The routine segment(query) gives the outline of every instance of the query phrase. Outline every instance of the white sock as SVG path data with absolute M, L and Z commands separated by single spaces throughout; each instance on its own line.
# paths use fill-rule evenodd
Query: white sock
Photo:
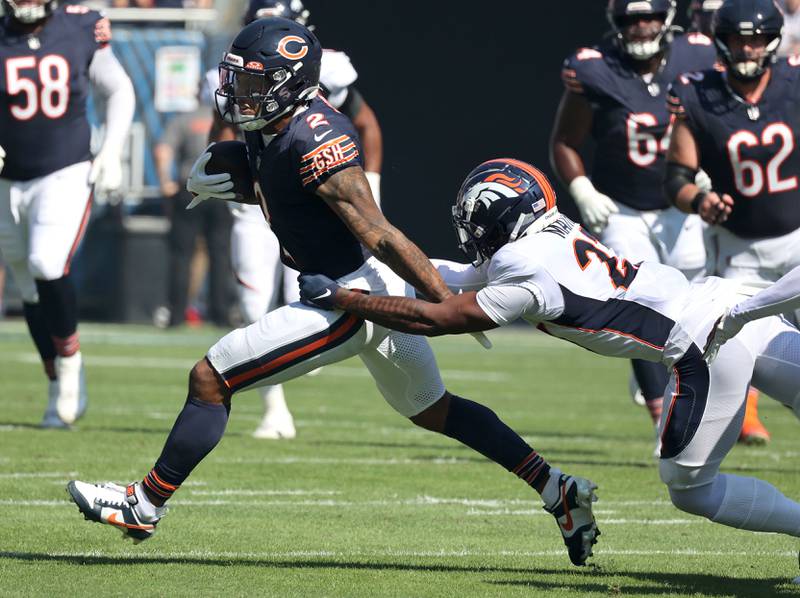
M 800 537 L 800 505 L 784 496 L 778 489 L 763 480 L 728 474 L 719 474 L 726 484 L 724 497 L 718 510 L 710 519 L 715 522 L 733 527 L 755 531 L 784 533 L 793 536 Z
M 561 470 L 551 466 L 549 473 L 549 477 L 541 494 L 542 499 L 544 503 L 548 508 L 552 508 L 557 503 L 560 498 L 559 485 L 559 479 L 562 474 Z
M 282 385 L 276 385 L 263 387 L 259 389 L 264 403 L 265 411 L 264 417 L 267 418 L 271 415 L 285 415 L 291 417 L 286 401 Z
M 143 521 L 150 521 L 158 519 L 166 512 L 166 506 L 158 507 L 152 503 L 145 492 L 141 483 L 135 483 L 134 485 L 136 498 L 138 502 L 133 506 L 137 514 Z

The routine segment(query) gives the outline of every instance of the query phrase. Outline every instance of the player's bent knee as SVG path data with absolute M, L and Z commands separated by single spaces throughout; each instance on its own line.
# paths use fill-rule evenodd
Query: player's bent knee
M 693 488 L 679 490 L 670 488 L 669 493 L 672 504 L 681 511 L 691 514 L 704 517 L 711 519 L 717 511 L 719 505 L 712 501 L 712 484 L 707 484 L 702 486 Z
M 221 378 L 205 358 L 196 363 L 190 372 L 189 383 L 189 392 L 191 396 L 201 401 L 216 404 L 227 402 L 230 398 L 230 392 L 223 382 Z
M 430 431 L 439 432 L 444 431 L 449 409 L 450 395 L 446 390 L 442 397 L 419 413 L 408 418 L 414 423 L 414 424 Z
M 718 467 L 711 464 L 706 464 L 699 466 L 687 466 L 676 462 L 677 457 L 670 459 L 661 459 L 659 465 L 659 472 L 661 480 L 666 484 L 670 491 L 676 490 L 680 491 L 703 486 L 712 482 L 718 474 Z
M 64 276 L 64 264 L 56 264 L 51 256 L 36 253 L 30 255 L 28 259 L 28 270 L 30 274 L 34 279 L 47 281 L 59 279 Z

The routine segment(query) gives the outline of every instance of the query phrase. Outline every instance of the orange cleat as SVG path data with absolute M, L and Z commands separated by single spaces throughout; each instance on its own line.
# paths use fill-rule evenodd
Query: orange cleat
M 770 440 L 770 433 L 759 419 L 757 408 L 759 393 L 756 389 L 750 388 L 747 395 L 745 416 L 739 438 L 739 442 L 747 445 L 766 445 Z

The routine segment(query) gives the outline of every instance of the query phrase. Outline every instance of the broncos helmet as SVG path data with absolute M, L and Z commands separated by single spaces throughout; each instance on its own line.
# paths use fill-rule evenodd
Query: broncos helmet
M 713 34 L 718 56 L 726 66 L 729 73 L 736 78 L 744 80 L 754 79 L 762 75 L 774 60 L 781 41 L 784 21 L 783 14 L 773 0 L 726 0 L 713 16 Z M 768 39 L 764 55 L 756 59 L 741 55 L 735 56 L 729 47 L 729 35 L 751 36 L 764 34 Z
M 459 241 L 459 249 L 470 257 L 474 256 L 473 265 L 478 266 L 490 258 L 504 245 L 514 241 L 527 232 L 539 230 L 551 222 L 558 216 L 555 191 L 544 174 L 534 167 L 524 162 L 507 158 L 500 158 L 484 162 L 470 172 L 459 190 L 455 204 L 452 209 L 452 219 Z
M 303 4 L 302 0 L 250 0 L 243 20 L 246 25 L 258 19 L 268 17 L 282 17 L 292 20 L 313 30 L 313 27 L 307 25 L 310 13 Z
M 607 10 L 607 17 L 620 48 L 628 55 L 635 60 L 647 60 L 665 49 L 672 39 L 671 29 L 676 11 L 676 0 L 609 0 Z M 653 38 L 648 40 L 630 40 L 626 38 L 624 31 L 631 21 L 643 15 L 647 16 L 660 17 L 663 25 Z
M 299 105 L 310 101 L 318 92 L 322 49 L 319 41 L 306 27 L 288 19 L 277 17 L 256 20 L 243 28 L 235 38 L 219 65 L 220 83 L 215 95 L 217 110 L 224 120 L 247 131 L 258 130 L 286 114 Z
M 723 0 L 692 0 L 687 13 L 691 23 L 691 30 L 702 33 L 710 37 L 712 34 L 712 28 L 713 14 L 723 5 Z
M 48 17 L 54 12 L 58 5 L 57 0 L 46 0 L 31 4 L 19 5 L 13 0 L 2 0 L 1 4 L 3 8 L 4 14 L 9 15 L 18 22 L 25 24 L 32 24 L 42 20 Z

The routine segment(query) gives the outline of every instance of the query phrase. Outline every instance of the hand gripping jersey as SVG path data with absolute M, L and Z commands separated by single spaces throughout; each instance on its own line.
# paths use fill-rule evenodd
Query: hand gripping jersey
M 89 86 L 89 67 L 95 52 L 109 43 L 111 36 L 109 20 L 99 13 L 77 5 L 59 7 L 47 20 L 42 30 L 34 35 L 21 35 L 12 27 L 10 18 L 4 18 L 0 25 L 0 144 L 7 152 L 2 178 L 23 181 L 43 176 L 70 165 L 90 159 L 90 128 L 86 115 Z
M 727 85 L 724 74 L 713 70 L 682 75 L 672 86 L 668 100 L 671 111 L 685 119 L 695 138 L 700 153 L 700 167 L 710 175 L 714 192 L 730 194 L 734 201 L 732 213 L 722 226 L 743 238 L 778 237 L 800 228 L 800 192 L 797 185 L 800 172 L 800 155 L 797 148 L 796 133 L 800 128 L 800 60 L 793 58 L 778 60 L 772 67 L 770 81 L 759 104 L 751 105 L 736 97 Z
M 591 105 L 593 113 L 592 136 L 596 143 L 591 174 L 592 181 L 596 188 L 616 201 L 638 210 L 668 209 L 669 204 L 661 192 L 665 154 L 669 140 L 667 134 L 670 116 L 664 104 L 669 83 L 679 74 L 712 67 L 717 56 L 710 39 L 698 32 L 676 38 L 672 43 L 664 64 L 648 83 L 636 73 L 631 66 L 631 59 L 621 53 L 615 44 L 610 43 L 594 48 L 583 48 L 565 61 L 561 76 L 568 91 L 585 96 Z
M 364 261 L 360 243 L 341 220 L 314 191 L 331 176 L 344 169 L 362 165 L 360 145 L 352 123 L 322 98 L 312 100 L 309 108 L 295 115 L 285 129 L 267 144 L 259 131 L 245 133 L 256 185 L 256 191 L 267 219 L 281 245 L 281 258 L 283 263 L 302 272 L 322 273 L 334 279 L 358 269 Z
M 492 257 L 487 269 L 487 285 L 477 293 L 477 301 L 485 313 L 498 325 L 505 325 L 521 317 L 549 334 L 569 341 L 602 355 L 660 362 L 671 367 L 694 344 L 702 348 L 712 324 L 723 308 L 711 304 L 729 296 L 717 291 L 730 283 L 714 277 L 693 285 L 676 269 L 654 262 L 633 263 L 617 255 L 564 215 L 541 231 L 505 245 Z

